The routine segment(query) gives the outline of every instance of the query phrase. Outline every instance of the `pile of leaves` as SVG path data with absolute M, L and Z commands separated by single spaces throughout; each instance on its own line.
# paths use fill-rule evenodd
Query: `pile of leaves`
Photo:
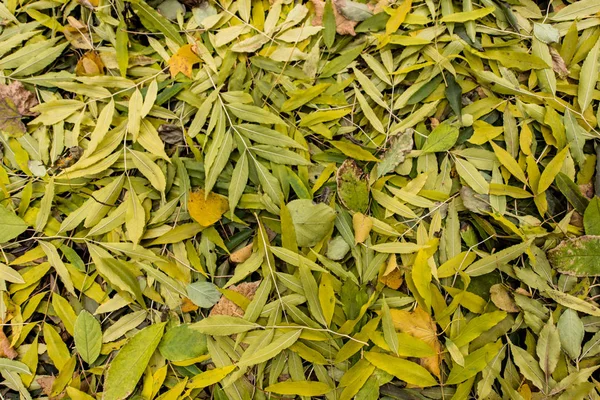
M 342 0 L 113 0 L 3 0 L 0 6 L 0 396 L 5 399 L 259 399 L 274 398 L 379 399 L 599 399 L 600 331 L 600 205 L 599 102 L 600 2 L 596 0 L 534 2 L 530 0 L 381 0 L 377 2 Z

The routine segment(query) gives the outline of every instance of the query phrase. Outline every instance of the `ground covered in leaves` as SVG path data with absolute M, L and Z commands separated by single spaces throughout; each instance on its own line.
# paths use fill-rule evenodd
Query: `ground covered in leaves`
M 4 0 L 0 5 L 0 396 L 5 399 L 264 399 L 268 398 L 379 399 L 599 399 L 600 345 L 600 213 L 599 110 L 600 2 L 596 0 L 535 2 L 531 0 L 406 0 L 373 2 L 342 0 L 165 0 Z

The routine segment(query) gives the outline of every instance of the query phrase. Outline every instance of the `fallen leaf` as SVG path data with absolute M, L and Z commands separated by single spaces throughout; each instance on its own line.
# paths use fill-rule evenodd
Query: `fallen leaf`
M 437 355 L 420 359 L 420 364 L 436 376 L 440 378 L 440 365 L 442 360 L 441 355 L 442 348 L 437 336 L 436 322 L 422 308 L 418 307 L 412 312 L 394 309 L 390 310 L 395 328 L 405 333 L 409 334 L 426 342 L 439 354 Z
M 569 71 L 567 66 L 565 62 L 559 52 L 553 48 L 554 47 L 549 46 L 550 53 L 552 60 L 552 67 L 554 71 L 558 74 L 561 79 L 565 79 L 569 75 Z
M 353 215 L 353 226 L 355 238 L 355 244 L 362 243 L 368 238 L 373 225 L 371 218 L 359 212 L 358 212 Z
M 223 295 L 216 305 L 211 309 L 210 316 L 219 315 L 224 315 L 242 317 L 244 316 L 244 310 Z M 248 300 L 252 300 L 261 281 L 257 281 L 255 282 L 246 282 L 228 287 L 228 290 L 236 292 L 247 298 Z
M 13 348 L 9 339 L 7 338 L 2 329 L 0 329 L 0 357 L 5 357 L 11 359 L 15 359 L 18 355 L 17 351 Z
M 70 15 L 67 19 L 68 25 L 65 26 L 62 32 L 74 48 L 85 50 L 93 50 L 94 48 L 93 40 L 89 34 L 87 26 L 75 18 Z
M 351 35 L 355 37 L 356 33 L 354 29 L 358 23 L 358 21 L 353 21 L 348 19 L 342 15 L 338 9 L 337 1 L 332 1 L 334 15 L 335 15 L 336 30 L 338 34 L 343 35 Z M 314 6 L 315 12 L 315 16 L 312 22 L 314 26 L 323 26 L 323 17 L 325 5 L 325 1 L 321 0 L 311 0 Z
M 344 206 L 353 211 L 360 212 L 366 211 L 369 205 L 369 184 L 367 178 L 362 169 L 358 166 L 354 160 L 350 159 L 346 159 L 338 169 L 336 176 L 337 188 L 337 192 L 341 202 Z
M 230 257 L 230 261 L 236 263 L 241 263 L 245 261 L 250 257 L 252 253 L 253 243 L 251 243 L 247 245 L 232 253 L 231 253 Z
M 176 53 L 172 55 L 168 62 L 169 68 L 170 73 L 173 78 L 177 76 L 180 72 L 187 77 L 192 78 L 192 69 L 193 65 L 201 61 L 197 54 L 194 51 L 192 45 L 188 44 L 179 48 L 179 49 Z
M 0 130 L 11 136 L 20 136 L 27 131 L 22 119 L 25 116 L 33 116 L 38 115 L 30 110 L 38 104 L 35 94 L 29 91 L 18 81 L 14 81 L 8 85 L 4 85 L 0 84 Z
M 504 311 L 511 312 L 519 312 L 520 310 L 517 306 L 514 300 L 508 290 L 501 284 L 496 284 L 491 286 L 490 291 L 490 296 L 493 303 L 500 309 Z
M 212 225 L 221 219 L 222 215 L 228 210 L 228 199 L 211 191 L 206 197 L 204 189 L 200 189 L 199 191 L 191 192 L 188 198 L 188 209 L 190 216 L 202 226 L 207 227 Z
M 181 310 L 183 312 L 191 312 L 196 311 L 200 308 L 197 305 L 192 302 L 189 298 L 185 297 L 182 299 Z
M 75 69 L 75 71 L 77 76 L 91 76 L 104 75 L 104 71 L 105 67 L 103 62 L 97 52 L 93 51 L 89 51 L 82 56 L 79 60 Z
M 390 288 L 394 290 L 396 290 L 402 285 L 403 281 L 402 274 L 403 276 L 402 271 L 396 268 L 397 269 L 392 270 L 389 274 L 381 276 L 379 279 L 380 282 L 384 284 Z

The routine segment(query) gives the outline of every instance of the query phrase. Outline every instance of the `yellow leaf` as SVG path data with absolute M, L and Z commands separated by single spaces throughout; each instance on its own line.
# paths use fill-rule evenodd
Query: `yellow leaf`
M 172 77 L 176 77 L 176 75 L 180 72 L 186 76 L 192 78 L 192 68 L 194 64 L 200 62 L 200 59 L 194 51 L 191 45 L 188 44 L 181 47 L 179 49 L 168 61 L 169 67 L 170 72 Z
M 323 311 L 324 317 L 328 326 L 329 326 L 333 317 L 336 302 L 335 301 L 335 294 L 333 286 L 333 279 L 331 275 L 327 273 L 323 273 L 321 276 L 321 279 L 319 287 L 319 302 Z
M 196 376 L 190 380 L 188 384 L 188 388 L 201 388 L 212 385 L 219 382 L 232 372 L 236 367 L 235 365 L 230 365 L 224 367 L 218 368 L 204 372 Z
M 468 141 L 469 142 L 477 145 L 481 145 L 495 138 L 500 135 L 503 131 L 503 127 L 498 127 L 494 126 L 482 120 L 478 120 L 473 123 L 474 133 Z
M 502 165 L 514 176 L 523 183 L 527 184 L 527 180 L 525 174 L 515 159 L 505 150 L 493 142 L 490 142 L 496 156 Z
M 251 256 L 252 252 L 253 243 L 251 243 L 246 246 L 234 252 L 230 255 L 230 261 L 236 263 L 241 263 L 245 261 Z
M 228 199 L 222 196 L 211 192 L 205 197 L 205 192 L 202 188 L 201 190 L 190 193 L 188 199 L 188 210 L 191 217 L 201 225 L 205 227 L 211 226 L 216 222 L 220 220 L 222 215 L 228 210 Z
M 317 396 L 320 396 L 330 392 L 332 389 L 325 383 L 313 381 L 284 381 L 286 382 L 281 382 L 268 386 L 264 391 L 285 395 Z
M 395 328 L 400 331 L 422 340 L 431 346 L 439 355 L 420 359 L 420 364 L 436 376 L 440 377 L 441 350 L 441 346 L 437 337 L 437 333 L 436 324 L 428 313 L 419 307 L 412 312 L 394 309 L 390 310 Z
M 412 4 L 412 0 L 405 0 L 397 9 L 393 10 L 388 8 L 386 11 L 390 16 L 390 17 L 386 24 L 386 34 L 389 35 L 396 32 L 404 21 L 408 13 L 411 9 Z
M 550 186 L 553 182 L 557 175 L 560 171 L 566 158 L 569 151 L 569 147 L 567 146 L 560 152 L 547 164 L 540 177 L 536 194 L 539 194 L 546 191 Z
M 353 215 L 353 226 L 355 234 L 355 244 L 362 243 L 368 238 L 373 225 L 372 220 L 367 216 L 359 212 L 358 212 Z

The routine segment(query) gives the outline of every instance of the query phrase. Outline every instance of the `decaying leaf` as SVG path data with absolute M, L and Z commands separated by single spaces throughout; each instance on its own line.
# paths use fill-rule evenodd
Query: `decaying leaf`
M 99 55 L 95 51 L 91 51 L 84 54 L 79 60 L 75 69 L 76 74 L 79 76 L 90 76 L 103 75 L 104 73 L 105 67 L 103 62 Z
M 593 276 L 600 275 L 600 265 L 598 261 L 600 260 L 600 237 L 588 235 L 579 237 L 574 239 L 566 239 L 548 253 L 548 258 L 554 267 L 562 272 L 579 276 Z
M 369 184 L 364 173 L 354 160 L 348 158 L 338 169 L 336 176 L 337 188 L 337 192 L 341 202 L 344 206 L 353 211 L 359 212 L 363 212 L 367 210 L 369 203 Z
M 22 119 L 24 117 L 38 115 L 30 109 L 39 104 L 35 94 L 27 90 L 20 81 L 15 81 L 7 85 L 0 84 L 0 130 L 5 133 L 12 136 L 20 136 L 27 131 Z
M 341 35 L 351 35 L 355 37 L 356 33 L 354 30 L 357 24 L 372 15 L 371 6 L 349 0 L 333 0 L 332 2 L 336 28 L 337 33 Z M 313 20 L 313 25 L 323 25 L 323 15 L 326 1 L 321 0 L 311 0 L 315 9 L 315 16 Z
M 244 317 L 244 310 L 226 296 L 223 296 L 215 306 L 211 309 L 210 316 L 219 315 L 225 315 L 239 317 Z M 228 290 L 237 293 L 245 298 L 249 301 L 253 299 L 257 289 L 260 284 L 260 280 L 255 282 L 242 283 L 228 287 Z

